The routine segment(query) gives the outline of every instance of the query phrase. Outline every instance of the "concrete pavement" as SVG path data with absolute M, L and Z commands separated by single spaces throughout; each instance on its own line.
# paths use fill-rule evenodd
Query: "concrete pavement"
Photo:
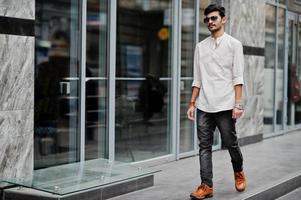
M 214 191 L 214 197 L 208 199 L 228 200 L 232 199 L 236 200 L 247 199 L 274 199 L 287 193 L 296 188 L 301 187 L 301 131 L 295 131 L 284 135 L 266 139 L 261 142 L 241 147 L 244 158 L 244 168 L 248 181 L 248 185 L 246 191 L 241 193 L 236 192 L 234 185 L 234 178 L 231 165 L 230 157 L 227 150 L 214 151 L 213 155 Z M 196 188 L 200 184 L 198 156 L 196 156 L 154 167 L 152 169 L 163 170 L 155 175 L 155 184 L 153 187 L 113 198 L 110 200 L 133 200 L 137 199 L 148 200 L 161 200 L 165 199 L 174 200 L 188 200 L 190 192 Z M 297 196 L 301 195 L 297 190 Z

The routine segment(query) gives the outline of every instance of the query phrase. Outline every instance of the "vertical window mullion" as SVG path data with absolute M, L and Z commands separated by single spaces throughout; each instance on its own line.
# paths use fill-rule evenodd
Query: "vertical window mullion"
M 178 82 L 177 78 L 178 68 L 178 57 L 177 59 L 178 53 L 179 43 L 178 39 L 180 34 L 177 32 L 180 30 L 179 25 L 179 16 L 175 14 L 179 11 L 179 6 L 180 2 L 178 0 L 174 0 L 173 2 L 172 11 L 172 30 L 173 28 L 172 35 L 172 65 L 170 66 L 174 66 L 172 69 L 172 100 L 171 119 L 172 117 L 171 124 L 171 129 L 170 137 L 172 154 L 174 154 L 177 160 L 178 154 L 179 142 L 179 135 L 178 131 L 179 131 L 177 120 L 178 120 L 177 114 L 178 116 L 178 103 L 177 98 L 178 92 L 177 88 Z
M 288 14 L 286 8 L 285 11 L 285 16 L 284 33 L 284 55 L 283 53 L 284 59 L 284 81 L 283 86 L 284 90 L 283 95 L 284 102 L 283 107 L 283 129 L 284 131 L 287 127 L 287 118 L 288 120 L 287 114 L 288 96 L 287 97 L 288 79 Z
M 81 45 L 80 43 L 81 49 L 81 54 L 80 52 L 81 57 L 80 72 L 81 70 L 80 79 L 80 160 L 82 163 L 85 159 L 85 114 L 86 108 L 85 104 L 86 94 L 86 29 L 87 9 L 87 0 L 83 0 L 81 6 L 82 11 L 81 20 Z
M 115 160 L 115 87 L 116 83 L 115 79 L 116 73 L 116 64 L 115 66 L 116 60 L 116 35 L 117 13 L 117 0 L 111 0 L 109 6 L 109 46 L 108 44 L 109 51 L 109 55 L 108 53 L 109 58 L 108 62 L 109 70 L 109 100 L 108 104 L 109 108 L 108 117 L 108 157 L 111 161 Z
M 273 113 L 273 132 L 276 132 L 277 118 L 277 114 L 276 105 L 277 101 L 276 101 L 277 83 L 277 77 L 278 59 L 278 6 L 275 6 L 276 12 L 275 19 L 276 17 L 275 30 L 275 59 L 274 76 L 274 92 Z
M 173 100 L 173 105 L 175 105 L 173 110 L 177 112 L 173 112 L 173 118 L 176 122 L 173 127 L 176 130 L 171 133 L 175 133 L 176 141 L 176 148 L 175 152 L 177 161 L 179 159 L 180 149 L 180 90 L 181 64 L 181 25 L 182 11 L 181 13 L 182 7 L 182 0 L 178 1 L 174 1 L 177 2 L 175 6 L 175 13 L 178 13 L 178 15 L 174 14 L 175 19 L 174 27 L 175 27 L 173 32 L 176 33 L 174 38 L 176 46 L 176 51 L 174 55 L 176 59 L 174 59 L 175 63 L 174 73 L 173 80 L 174 78 L 173 84 L 174 82 L 174 90 L 173 90 L 175 94 Z
M 195 0 L 195 13 L 196 11 L 195 20 L 196 18 L 195 23 L 195 28 L 196 26 L 195 35 L 195 46 L 198 43 L 199 39 L 199 31 L 200 27 L 199 25 L 200 13 L 199 8 L 200 10 L 200 4 L 199 0 Z M 197 128 L 196 123 L 194 123 L 194 146 L 195 154 L 198 154 L 198 145 Z

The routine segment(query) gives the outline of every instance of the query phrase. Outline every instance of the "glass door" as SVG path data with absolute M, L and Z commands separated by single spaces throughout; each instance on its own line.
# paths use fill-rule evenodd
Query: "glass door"
M 184 153 L 189 152 L 194 150 L 195 133 L 194 130 L 194 123 L 187 119 L 187 114 L 186 114 L 191 95 L 191 85 L 193 78 L 193 62 L 194 50 L 196 42 L 196 32 L 195 28 L 196 20 L 196 11 L 195 9 L 196 5 L 196 1 L 192 0 L 182 0 L 182 5 L 181 36 L 181 57 L 180 68 L 181 70 L 180 87 L 180 146 L 179 152 Z
M 264 133 L 270 133 L 274 131 L 274 126 L 276 119 L 274 109 L 275 111 L 275 76 L 276 54 L 276 28 L 277 24 L 276 19 L 276 7 L 272 5 L 266 4 L 265 7 L 266 18 L 265 21 L 265 56 L 264 79 L 264 111 L 263 115 L 264 115 L 263 119 L 264 125 Z
M 295 124 L 295 103 L 297 103 L 298 99 L 295 86 L 297 86 L 297 81 L 296 50 L 296 17 L 293 13 L 289 13 L 288 16 L 288 86 L 287 93 L 288 91 L 287 97 L 288 95 L 287 114 L 287 124 L 289 128 Z
M 172 103 L 171 98 L 172 68 L 171 64 L 172 24 L 172 0 L 147 0 L 143 1 L 131 0 L 117 0 L 117 25 L 116 66 L 115 127 L 115 159 L 119 161 L 130 162 L 145 160 L 169 154 L 171 151 L 171 118 L 172 114 L 171 107 Z
M 62 164 L 74 162 L 79 160 L 79 137 L 80 85 L 80 69 L 79 65 L 80 55 L 79 47 L 80 41 L 79 33 L 80 29 L 80 1 L 48 0 L 43 1 L 36 1 L 35 40 L 35 104 L 34 108 L 35 112 L 34 121 L 34 164 L 35 168 L 42 168 Z
M 277 21 L 276 37 L 277 45 L 276 50 L 277 48 L 276 56 L 277 54 L 276 61 L 276 66 L 275 70 L 276 74 L 275 85 L 276 89 L 275 94 L 275 112 L 276 121 L 275 128 L 275 132 L 283 130 L 284 126 L 285 119 L 284 118 L 284 106 L 286 102 L 285 103 L 284 94 L 284 88 L 286 87 L 284 82 L 285 76 L 285 22 L 285 9 L 280 7 L 277 7 L 276 15 L 277 15 L 276 23 Z
M 301 35 L 300 28 L 300 20 L 298 23 L 298 15 L 294 13 L 288 13 L 288 41 L 288 50 L 287 54 L 288 60 L 288 79 L 287 94 L 288 98 L 287 111 L 287 123 L 288 127 L 294 127 L 294 125 L 301 123 L 301 97 L 300 93 L 301 85 L 300 86 L 301 80 L 300 57 L 300 51 L 301 45 L 300 39 Z
M 297 20 L 296 29 L 296 39 L 297 37 L 296 46 L 296 68 L 298 80 L 299 83 L 301 83 L 301 15 L 299 15 Z M 295 116 L 295 124 L 301 124 L 301 102 L 300 100 L 296 103 Z M 299 87 L 299 91 L 300 93 L 300 89 Z
M 107 58 L 108 22 L 108 7 L 109 1 L 103 0 L 87 0 L 86 36 L 86 67 L 85 78 L 86 82 L 85 89 L 86 94 L 85 103 L 85 160 L 100 158 L 107 158 L 108 154 L 108 147 L 107 145 L 108 141 L 107 132 L 108 94 L 108 81 Z

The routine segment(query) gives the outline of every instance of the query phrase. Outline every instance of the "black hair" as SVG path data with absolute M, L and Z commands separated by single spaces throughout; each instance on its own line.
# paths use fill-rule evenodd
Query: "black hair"
M 218 11 L 220 16 L 223 18 L 225 15 L 225 8 L 216 4 L 212 4 L 210 5 L 205 9 L 204 14 L 206 16 L 210 13 L 216 11 Z
M 54 32 L 52 36 L 53 41 L 54 40 L 58 40 L 63 39 L 69 46 L 70 41 L 68 36 L 66 32 L 59 30 L 58 30 Z

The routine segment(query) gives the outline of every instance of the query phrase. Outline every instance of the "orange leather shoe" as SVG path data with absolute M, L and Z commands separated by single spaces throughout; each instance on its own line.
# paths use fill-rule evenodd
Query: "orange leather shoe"
M 241 192 L 245 190 L 246 186 L 246 179 L 245 175 L 243 171 L 239 172 L 234 172 L 235 180 L 235 187 L 238 192 Z
M 209 187 L 209 186 L 205 184 L 201 184 L 196 190 L 197 191 L 192 192 L 190 195 L 191 198 L 194 199 L 200 200 L 214 196 L 213 195 L 213 187 Z

